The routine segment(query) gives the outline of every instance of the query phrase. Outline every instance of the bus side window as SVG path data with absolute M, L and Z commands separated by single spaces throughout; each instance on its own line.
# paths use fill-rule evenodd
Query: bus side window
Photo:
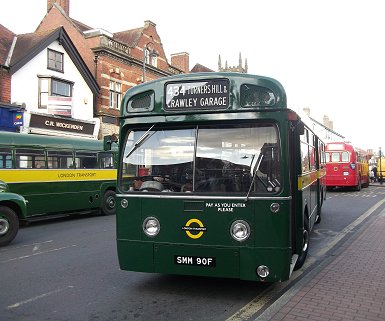
M 12 168 L 12 153 L 11 149 L 5 148 L 0 148 L 0 169 L 5 169 Z
M 114 156 L 110 153 L 99 153 L 99 156 L 100 168 L 105 169 L 109 169 L 114 168 L 113 157 Z
M 305 129 L 304 132 L 304 134 L 300 136 L 301 145 L 301 149 L 302 169 L 302 173 L 305 173 L 310 171 L 310 166 L 309 147 L 309 133 L 307 129 Z
M 316 168 L 316 161 L 315 144 L 315 136 L 313 133 L 309 132 L 309 156 L 310 166 L 310 170 L 315 170 Z
M 309 171 L 310 170 L 309 155 L 309 148 L 307 144 L 303 142 L 301 142 L 301 149 L 302 167 L 302 173 L 305 173 Z
M 43 150 L 33 149 L 16 149 L 15 154 L 16 152 L 16 168 L 24 169 L 28 169 L 45 168 L 45 157 L 44 152 Z
M 77 168 L 92 169 L 96 169 L 97 167 L 97 153 L 89 152 L 76 152 L 76 166 Z
M 65 169 L 72 168 L 73 166 L 73 153 L 70 151 L 48 151 L 47 154 L 48 164 L 48 168 L 53 169 Z

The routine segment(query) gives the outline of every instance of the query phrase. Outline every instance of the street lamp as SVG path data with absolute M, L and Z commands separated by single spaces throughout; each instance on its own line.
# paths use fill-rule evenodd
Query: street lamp
M 145 45 L 143 50 L 144 54 L 143 61 L 143 83 L 145 82 L 146 74 L 146 62 L 147 58 L 153 58 L 157 57 L 157 53 L 155 50 L 155 49 L 150 50 L 149 45 L 152 44 L 152 45 L 154 44 L 150 41 Z

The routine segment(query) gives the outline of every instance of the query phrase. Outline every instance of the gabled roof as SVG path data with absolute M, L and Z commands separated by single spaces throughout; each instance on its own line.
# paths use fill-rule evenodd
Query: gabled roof
M 113 34 L 115 40 L 119 41 L 126 44 L 130 47 L 132 48 L 136 47 L 137 44 L 140 38 L 143 33 L 144 28 L 142 26 L 141 28 L 137 28 L 129 30 L 118 32 Z
M 2 25 L 0 23 L 0 65 L 5 65 L 10 49 L 11 49 L 13 40 L 15 36 L 15 34 L 11 31 Z
M 113 34 L 114 40 L 119 41 L 133 48 L 136 46 L 140 38 L 143 33 L 144 27 L 132 29 L 131 30 L 121 31 Z M 61 6 L 56 3 L 54 3 L 51 9 L 55 7 L 75 28 L 79 30 L 79 32 L 83 34 L 86 31 L 94 30 L 95 28 L 89 26 L 70 17 L 66 13 Z
M 198 63 L 191 69 L 190 73 L 191 71 L 191 73 L 206 72 L 214 72 L 214 70 L 212 70 Z
M 87 25 L 86 25 L 83 23 L 69 17 L 67 18 L 83 33 L 85 31 L 91 30 L 94 28 L 92 28 Z
M 16 35 L 17 39 L 13 51 L 10 63 L 12 67 L 12 74 L 16 71 L 26 63 L 54 41 L 58 39 L 49 35 L 55 33 L 55 30 L 49 30 L 49 31 L 24 34 Z
M 307 117 L 311 120 L 311 121 L 315 123 L 319 126 L 322 127 L 326 130 L 344 139 L 346 137 L 338 133 L 332 129 L 331 129 L 318 121 L 315 119 L 307 115 L 304 116 Z M 301 117 L 302 119 L 305 117 Z
M 46 14 L 42 21 L 39 24 L 35 32 L 40 29 L 40 27 L 47 16 L 51 11 L 54 8 L 56 8 L 65 19 L 72 25 L 81 33 L 82 33 L 85 31 L 95 29 L 91 27 L 68 16 L 66 12 L 60 5 L 55 2 Z
M 99 86 L 74 45 L 63 27 L 61 27 L 44 32 L 38 32 L 27 34 L 18 35 L 10 64 L 10 73 L 12 74 L 21 68 L 43 50 L 56 40 L 61 44 L 77 68 L 94 94 L 99 93 Z

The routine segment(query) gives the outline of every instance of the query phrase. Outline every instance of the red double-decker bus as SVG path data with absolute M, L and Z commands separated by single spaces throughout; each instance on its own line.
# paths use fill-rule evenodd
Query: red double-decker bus
M 361 187 L 368 187 L 370 178 L 369 176 L 368 153 L 361 149 L 355 147 L 351 144 L 343 142 L 332 142 L 326 144 L 326 185 L 328 189 L 336 187 L 354 187 L 357 191 L 361 190 Z

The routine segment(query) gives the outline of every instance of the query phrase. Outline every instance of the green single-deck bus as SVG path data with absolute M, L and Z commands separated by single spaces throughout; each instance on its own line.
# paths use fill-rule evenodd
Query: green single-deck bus
M 247 280 L 274 282 L 288 279 L 293 270 L 303 266 L 309 247 L 309 235 L 315 223 L 320 221 L 321 209 L 325 194 L 324 144 L 310 128 L 306 126 L 295 112 L 287 108 L 285 90 L 279 82 L 270 78 L 246 74 L 213 72 L 173 76 L 142 84 L 127 91 L 121 105 L 118 176 L 116 202 L 117 244 L 119 263 L 122 270 L 217 277 L 236 278 Z
M 8 244 L 14 239 L 17 234 L 19 227 L 19 217 L 26 217 L 27 209 L 27 201 L 21 195 L 10 192 L 8 185 L 4 182 L 0 180 L 0 247 Z
M 97 211 L 107 215 L 115 213 L 115 196 L 117 172 L 116 168 L 117 158 L 117 146 L 108 151 L 104 150 L 104 142 L 99 140 L 16 133 L 0 132 L 0 180 L 7 185 L 7 191 L 19 195 L 26 200 L 27 206 L 26 211 L 16 210 L 5 200 L 0 199 L 0 245 L 8 244 L 16 235 L 19 226 L 19 222 L 30 221 L 49 217 L 66 215 L 74 213 L 88 213 Z

